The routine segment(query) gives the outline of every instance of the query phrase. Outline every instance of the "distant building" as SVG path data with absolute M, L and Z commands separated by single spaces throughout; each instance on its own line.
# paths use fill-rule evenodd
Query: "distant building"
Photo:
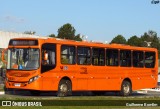
M 26 34 L 21 33 L 11 32 L 0 31 L 0 49 L 5 48 L 7 48 L 9 41 L 11 38 L 15 38 L 26 37 L 31 37 L 38 38 L 43 36 L 38 36 L 34 35 Z
M 0 31 L 0 71 L 3 66 L 4 69 L 4 65 L 1 60 L 1 52 L 3 49 L 8 47 L 9 40 L 13 38 L 27 37 L 31 37 L 36 38 L 42 37 L 43 36 L 39 36 L 27 34 L 13 32 Z M 0 73 L 1 75 L 1 70 Z

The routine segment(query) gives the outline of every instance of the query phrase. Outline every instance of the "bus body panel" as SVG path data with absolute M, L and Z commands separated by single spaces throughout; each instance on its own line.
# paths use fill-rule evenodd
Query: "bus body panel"
M 60 80 L 64 77 L 66 77 L 70 79 L 72 84 L 72 91 L 120 91 L 123 80 L 127 79 L 131 80 L 132 90 L 136 90 L 146 88 L 153 88 L 157 86 L 158 72 L 158 54 L 156 49 L 150 48 L 135 47 L 127 46 L 116 44 L 100 44 L 84 42 L 79 42 L 64 40 L 49 39 L 51 38 L 47 39 L 34 39 L 39 41 L 38 47 L 37 45 L 32 48 L 39 48 L 41 53 L 42 52 L 41 47 L 44 43 L 47 43 L 56 44 L 56 66 L 54 69 L 47 71 L 43 73 L 41 71 L 41 63 L 42 57 L 40 52 L 40 66 L 37 70 L 33 71 L 25 71 L 30 73 L 28 77 L 18 77 L 18 74 L 20 75 L 24 72 L 23 71 L 13 70 L 7 70 L 6 74 L 7 78 L 11 78 L 13 77 L 16 79 L 11 81 L 11 82 L 6 80 L 5 82 L 6 88 L 13 88 L 33 90 L 48 91 L 58 91 L 58 87 Z M 106 51 L 106 49 L 129 50 L 142 51 L 155 52 L 156 56 L 155 67 L 153 68 L 142 68 L 128 67 L 112 66 L 108 66 L 82 65 L 78 65 L 77 63 L 72 65 L 66 64 L 61 64 L 61 46 L 64 45 L 69 45 L 77 47 L 78 46 L 86 46 L 91 48 L 96 47 L 104 48 Z M 29 84 L 28 83 L 29 79 L 37 75 L 41 76 L 37 79 L 37 80 Z M 15 83 L 26 83 L 26 85 L 22 87 L 12 85 Z M 21 48 L 21 46 L 17 46 L 17 48 Z M 14 46 L 9 46 L 10 49 Z M 19 72 L 16 76 L 16 72 Z M 24 46 L 22 48 L 26 47 L 27 48 L 28 47 Z

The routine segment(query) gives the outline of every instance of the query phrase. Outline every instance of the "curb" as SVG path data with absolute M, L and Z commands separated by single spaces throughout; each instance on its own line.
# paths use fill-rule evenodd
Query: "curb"
M 142 89 L 135 92 L 139 93 L 143 93 L 154 92 L 160 92 L 160 88 L 157 88 L 153 89 Z
M 141 89 L 144 91 L 149 91 L 156 92 L 160 92 L 160 89 L 158 88 L 154 88 L 156 89 Z
M 140 90 L 135 92 L 139 93 L 148 93 L 148 91 L 146 90 Z

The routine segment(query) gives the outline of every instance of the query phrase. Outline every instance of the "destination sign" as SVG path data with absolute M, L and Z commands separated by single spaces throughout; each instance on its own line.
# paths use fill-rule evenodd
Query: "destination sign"
M 38 45 L 38 41 L 36 40 L 10 40 L 9 45 L 18 46 L 33 46 Z

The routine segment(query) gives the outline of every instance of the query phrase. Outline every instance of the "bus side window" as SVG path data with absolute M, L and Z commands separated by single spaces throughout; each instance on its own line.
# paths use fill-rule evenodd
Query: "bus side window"
M 64 64 L 68 64 L 69 62 L 69 58 L 66 57 L 68 56 L 62 55 L 61 58 L 61 63 Z
M 145 67 L 148 68 L 154 68 L 155 64 L 155 52 L 145 52 Z
M 118 50 L 116 49 L 107 49 L 106 52 L 106 65 L 109 66 L 118 66 Z
M 144 67 L 144 55 L 143 51 L 133 51 L 133 67 Z
M 91 63 L 91 51 L 89 47 L 77 47 L 77 61 L 78 59 L 77 63 L 80 65 L 90 65 Z
M 129 50 L 120 50 L 120 66 L 125 67 L 131 67 L 131 51 Z
M 93 65 L 104 66 L 105 64 L 105 49 L 101 48 L 93 48 L 92 51 L 92 63 Z
M 63 45 L 61 47 L 61 64 L 75 64 L 76 60 L 75 62 L 75 46 Z

